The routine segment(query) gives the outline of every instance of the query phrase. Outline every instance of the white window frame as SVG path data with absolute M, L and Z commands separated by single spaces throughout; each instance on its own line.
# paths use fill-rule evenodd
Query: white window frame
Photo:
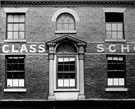
M 63 13 L 67 13 L 71 14 L 74 18 L 75 19 L 75 23 L 80 21 L 80 19 L 77 13 L 72 9 L 66 8 L 61 8 L 63 9 L 58 9 L 53 15 L 51 21 L 52 19 L 52 22 L 56 23 L 58 16 Z M 75 30 L 70 30 L 72 31 L 68 30 L 70 31 L 67 30 L 63 31 L 55 30 L 56 35 L 58 33 L 66 33 L 64 34 L 69 33 L 77 33 L 77 31 Z M 76 28 L 76 27 L 75 26 L 75 28 Z
M 126 11 L 126 8 L 103 8 L 101 9 L 105 12 L 104 13 L 108 12 L 109 14 L 109 12 L 111 13 L 115 12 L 113 13 L 123 13 L 123 16 L 125 11 Z M 126 41 L 125 37 L 123 36 L 125 38 L 122 39 L 109 39 L 105 38 L 105 42 L 126 42 Z M 105 23 L 105 32 L 106 30 L 106 21 Z M 124 31 L 123 29 L 123 33 L 124 35 Z M 124 24 L 123 27 L 124 29 Z M 124 23 L 124 22 L 123 21 L 123 23 Z M 106 32 L 105 33 L 106 35 Z
M 54 57 L 54 91 L 79 91 L 79 62 L 78 55 L 63 55 L 69 57 L 71 56 L 72 58 L 74 56 L 76 59 L 76 87 L 74 88 L 57 88 L 57 67 L 56 69 L 57 65 L 57 56 L 56 54 Z M 62 55 L 57 55 L 59 56 L 64 56 Z

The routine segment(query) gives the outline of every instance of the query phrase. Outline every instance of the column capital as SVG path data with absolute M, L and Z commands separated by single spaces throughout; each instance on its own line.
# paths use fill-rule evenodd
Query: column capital
M 84 47 L 83 43 L 82 45 L 81 43 L 79 46 L 79 53 L 84 53 L 85 52 Z
M 49 47 L 49 60 L 54 60 L 54 56 L 55 50 L 54 51 L 55 45 L 56 44 L 50 44 Z

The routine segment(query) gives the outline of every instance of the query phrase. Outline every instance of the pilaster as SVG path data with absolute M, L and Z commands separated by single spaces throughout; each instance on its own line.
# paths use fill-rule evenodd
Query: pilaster
M 49 95 L 48 100 L 53 101 L 55 100 L 54 89 L 54 44 L 50 44 L 49 47 Z
M 80 80 L 79 78 L 80 92 L 78 98 L 80 100 L 85 99 L 84 90 L 84 48 L 83 44 L 80 44 L 79 49 L 79 71 L 80 75 L 79 73 Z

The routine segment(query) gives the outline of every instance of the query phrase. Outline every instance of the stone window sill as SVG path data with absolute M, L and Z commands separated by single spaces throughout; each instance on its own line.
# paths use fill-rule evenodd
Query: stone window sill
M 56 89 L 53 91 L 58 92 L 78 92 L 80 90 L 78 89 Z
M 8 88 L 3 90 L 5 91 L 3 92 L 26 92 L 26 89 L 24 88 Z
M 110 91 L 112 92 L 117 91 L 115 92 L 124 91 L 128 91 L 128 88 L 106 88 L 105 91 Z
M 22 42 L 26 42 L 26 40 L 6 40 L 3 42 L 15 42 L 19 43 Z
M 105 39 L 105 42 L 126 42 L 126 40 L 124 39 Z
M 72 31 L 55 31 L 55 34 L 64 33 L 62 34 L 67 33 L 78 33 L 74 30 Z

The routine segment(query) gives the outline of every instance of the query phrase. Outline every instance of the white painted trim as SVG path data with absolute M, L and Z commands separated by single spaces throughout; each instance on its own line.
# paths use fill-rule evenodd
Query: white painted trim
M 128 91 L 128 88 L 106 88 L 105 91 Z
M 26 42 L 26 40 L 4 40 L 4 42 Z
M 58 92 L 79 92 L 79 89 L 56 89 L 53 91 Z
M 78 14 L 72 9 L 67 8 L 64 8 L 57 10 L 52 17 L 52 22 L 56 22 L 57 17 L 61 14 L 64 13 L 70 13 L 72 16 L 73 14 L 73 16 L 75 19 L 75 21 L 80 21 Z
M 63 91 L 63 92 L 67 91 L 68 92 L 73 92 L 71 91 L 76 92 L 74 91 L 78 92 L 79 90 L 79 83 L 80 85 L 79 80 L 79 59 L 77 54 L 76 56 L 75 55 L 70 55 L 73 56 L 75 56 L 75 57 L 76 59 L 76 65 L 77 67 L 76 72 L 77 70 L 76 75 L 77 73 L 76 80 L 77 78 L 76 83 L 76 88 L 71 89 L 70 87 L 70 89 L 64 88 L 66 89 L 62 88 L 64 89 L 60 88 L 62 89 L 57 89 L 57 83 L 56 85 L 57 80 L 56 75 L 57 71 L 56 73 L 57 69 L 57 66 L 56 68 L 57 62 L 57 55 L 54 55 L 54 90 L 55 92 L 59 91 Z M 65 54 L 64 56 L 66 56 Z M 58 54 L 58 56 L 59 56 L 59 55 Z M 63 55 L 62 54 L 62 56 L 63 56 Z M 68 56 L 68 55 L 67 54 L 67 56 Z
M 126 40 L 124 39 L 105 39 L 105 42 L 126 42 Z
M 124 13 L 126 9 L 127 8 L 103 8 L 103 11 L 106 12 L 123 12 Z
M 78 33 L 74 30 L 70 31 L 57 31 L 56 29 L 55 33 L 57 34 L 58 33 Z
M 10 89 L 4 89 L 4 92 L 26 92 L 26 89 L 22 88 L 14 88 Z
M 23 13 L 27 12 L 28 8 L 4 8 L 5 12 L 8 13 Z

